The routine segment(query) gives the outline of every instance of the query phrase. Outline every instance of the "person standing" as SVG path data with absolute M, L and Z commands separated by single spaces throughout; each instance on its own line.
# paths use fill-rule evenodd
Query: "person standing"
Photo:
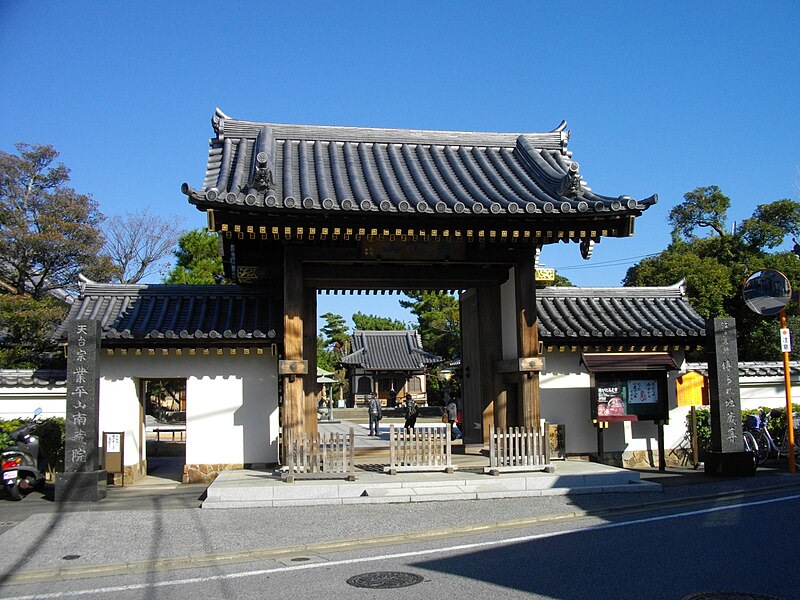
M 418 406 L 413 399 L 412 394 L 406 394 L 405 399 L 405 429 L 414 429 L 418 414 Z
M 369 436 L 379 436 L 379 422 L 382 417 L 382 411 L 380 401 L 376 394 L 372 393 L 368 404 L 369 416 Z
M 445 411 L 446 409 L 447 418 L 448 422 L 451 426 L 451 440 L 457 439 L 462 436 L 460 436 L 460 432 L 456 424 L 458 413 L 458 408 L 455 400 L 451 399 L 447 405 Z

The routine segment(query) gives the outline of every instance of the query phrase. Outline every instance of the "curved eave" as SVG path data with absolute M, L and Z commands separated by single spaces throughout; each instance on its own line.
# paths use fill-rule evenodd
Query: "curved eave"
M 640 201 L 624 195 L 615 197 L 595 193 L 586 184 L 566 147 L 569 136 L 564 123 L 551 132 L 525 134 L 427 131 L 288 125 L 234 121 L 219 111 L 213 120 L 217 137 L 212 139 L 204 183 L 199 191 L 184 183 L 182 190 L 198 208 L 262 213 L 266 215 L 306 214 L 318 216 L 323 213 L 403 216 L 459 216 L 471 220 L 490 219 L 505 215 L 510 219 L 559 219 L 637 216 L 658 200 L 655 195 Z

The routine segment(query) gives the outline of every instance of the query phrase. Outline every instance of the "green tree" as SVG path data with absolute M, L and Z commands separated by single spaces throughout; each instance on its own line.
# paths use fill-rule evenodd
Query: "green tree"
M 351 316 L 357 330 L 381 331 L 402 330 L 409 329 L 404 322 L 386 317 L 382 317 L 374 315 L 369 315 L 358 312 Z
M 178 239 L 178 247 L 174 254 L 177 259 L 177 264 L 164 280 L 164 283 L 173 284 L 209 285 L 228 282 L 224 277 L 223 266 L 218 244 L 218 238 L 217 234 L 198 229 L 186 233 Z
M 731 317 L 736 318 L 739 356 L 741 360 L 774 360 L 780 357 L 778 319 L 764 319 L 748 309 L 742 298 L 742 283 L 754 271 L 770 268 L 783 272 L 791 282 L 800 282 L 800 260 L 790 252 L 768 252 L 782 244 L 787 236 L 800 233 L 800 203 L 785 199 L 757 206 L 751 217 L 743 221 L 737 230 L 728 231 L 726 225 L 730 200 L 716 185 L 694 189 L 683 197 L 685 201 L 671 210 L 669 219 L 673 228 L 671 244 L 658 255 L 645 259 L 629 269 L 623 282 L 627 286 L 670 285 L 684 278 L 691 304 L 704 318 Z M 796 307 L 792 305 L 786 309 L 791 329 L 800 324 Z M 701 238 L 695 233 L 704 229 L 706 234 Z M 800 355 L 800 348 L 794 353 Z
M 107 281 L 113 273 L 113 264 L 103 252 L 103 236 L 99 228 L 102 218 L 95 201 L 69 187 L 69 169 L 56 161 L 59 155 L 52 146 L 18 143 L 17 154 L 0 152 L 0 285 L 0 329 L 3 333 L 0 345 L 0 367 L 27 367 L 50 366 L 63 362 L 63 356 L 52 337 L 52 332 L 68 311 L 64 299 L 76 291 L 81 273 L 96 281 Z
M 349 341 L 349 331 L 343 316 L 329 312 L 322 315 L 321 318 L 325 320 L 326 324 L 320 329 L 323 335 L 320 339 L 322 344 L 325 348 L 329 348 L 335 346 L 346 351 L 345 348 Z
M 337 358 L 336 354 L 325 345 L 322 336 L 318 336 L 317 341 L 317 367 L 327 371 L 336 372 L 336 362 Z
M 458 299 L 449 294 L 429 291 L 425 291 L 416 294 L 406 293 L 410 300 L 400 300 L 401 306 L 408 309 L 417 317 L 418 329 L 422 339 L 424 349 L 441 356 L 446 360 L 450 360 L 460 355 L 460 309 Z
M 113 272 L 111 261 L 103 252 L 104 239 L 99 227 L 103 219 L 96 202 L 89 195 L 79 194 L 69 186 L 69 169 L 61 163 L 54 163 L 59 155 L 52 146 L 19 144 L 16 155 L 0 152 L 0 248 L 2 278 L 8 291 L 17 294 L 26 294 L 37 300 L 55 290 L 76 290 L 79 272 L 96 281 L 107 281 Z

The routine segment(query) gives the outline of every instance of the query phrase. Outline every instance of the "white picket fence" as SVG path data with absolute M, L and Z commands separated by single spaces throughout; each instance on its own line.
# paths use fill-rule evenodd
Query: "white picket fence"
M 389 466 L 384 467 L 384 471 L 393 474 L 404 472 L 442 471 L 452 473 L 457 467 L 452 464 L 451 424 L 447 423 L 446 427 L 417 427 L 412 429 L 396 428 L 394 424 L 390 425 L 389 439 L 390 459 Z
M 343 478 L 353 482 L 356 478 L 354 468 L 354 430 L 351 426 L 347 435 L 341 433 L 317 434 L 312 436 L 302 435 L 295 437 L 290 434 L 288 442 L 288 451 L 284 462 L 286 469 L 280 476 L 289 483 L 293 483 L 295 479 L 330 479 Z
M 501 428 L 490 426 L 489 453 L 489 466 L 484 468 L 484 472 L 494 475 L 498 475 L 503 472 L 540 470 L 553 473 L 554 469 L 550 463 L 549 427 L 545 421 L 542 426 L 539 430 L 521 427 Z

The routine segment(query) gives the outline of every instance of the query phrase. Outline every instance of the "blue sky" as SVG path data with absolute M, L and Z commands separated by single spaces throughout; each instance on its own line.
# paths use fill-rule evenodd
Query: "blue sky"
M 796 2 L 449 2 L 430 0 L 423 2 L 101 2 L 4 0 L 0 5 L 0 116 L 0 150 L 11 152 L 15 142 L 53 144 L 72 171 L 72 185 L 80 192 L 91 193 L 107 216 L 149 208 L 155 213 L 181 220 L 187 229 L 205 226 L 204 218 L 179 191 L 181 183 L 202 184 L 212 115 L 217 106 L 234 118 L 259 121 L 357 126 L 523 132 L 551 130 L 565 118 L 573 135 L 569 145 L 587 183 L 598 193 L 643 198 L 657 192 L 661 200 L 638 220 L 634 238 L 601 241 L 589 262 L 581 260 L 577 245 L 545 246 L 541 260 L 580 286 L 619 286 L 627 268 L 644 256 L 661 251 L 670 241 L 666 214 L 689 191 L 700 185 L 719 185 L 732 199 L 731 219 L 748 218 L 756 204 L 800 196 L 800 80 L 796 72 L 800 50 L 800 4 Z M 331 297 L 320 298 L 320 313 L 330 310 L 348 317 L 357 310 L 408 320 L 394 296 Z

